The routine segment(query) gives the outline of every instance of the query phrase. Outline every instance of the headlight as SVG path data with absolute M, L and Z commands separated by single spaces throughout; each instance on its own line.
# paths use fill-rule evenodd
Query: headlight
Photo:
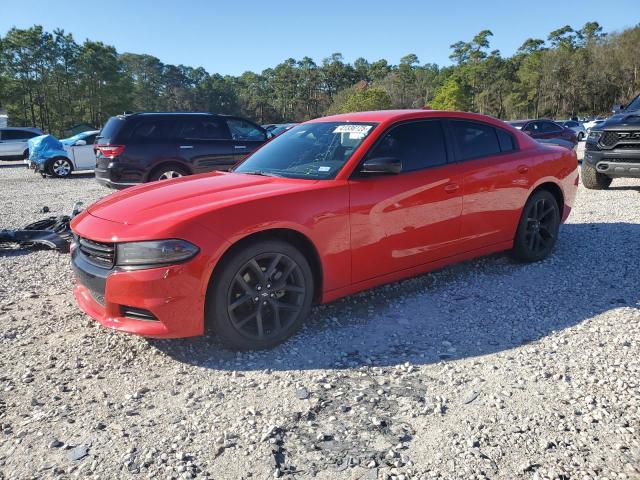
M 117 265 L 122 266 L 163 265 L 183 262 L 195 256 L 199 251 L 198 247 L 186 241 L 178 239 L 165 240 L 121 243 L 117 243 Z
M 588 134 L 588 138 L 587 139 L 593 142 L 597 142 L 600 138 L 603 132 L 602 131 L 590 130 Z

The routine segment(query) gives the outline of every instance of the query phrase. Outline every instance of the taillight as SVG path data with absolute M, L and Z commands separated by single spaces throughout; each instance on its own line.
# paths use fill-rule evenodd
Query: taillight
M 94 149 L 95 149 L 96 153 L 101 153 L 105 157 L 109 158 L 113 158 L 120 155 L 124 152 L 125 146 L 123 145 L 96 145 Z

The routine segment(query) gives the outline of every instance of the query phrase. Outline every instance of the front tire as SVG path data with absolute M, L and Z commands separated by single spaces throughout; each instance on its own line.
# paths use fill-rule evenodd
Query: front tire
M 62 157 L 58 157 L 50 160 L 47 168 L 47 172 L 52 176 L 59 178 L 66 178 L 70 176 L 73 170 L 73 166 L 70 160 L 66 158 Z
M 612 182 L 612 178 L 604 174 L 597 172 L 597 170 L 585 160 L 582 162 L 581 173 L 582 182 L 585 187 L 589 189 L 598 190 L 602 190 L 606 189 L 610 186 Z
M 535 262 L 546 258 L 552 251 L 557 240 L 560 222 L 560 211 L 555 197 L 549 192 L 545 190 L 541 190 L 534 193 L 528 200 L 523 210 L 516 234 L 512 254 L 515 259 L 524 262 Z
M 286 340 L 298 330 L 309 313 L 313 298 L 314 285 L 312 272 L 309 263 L 302 253 L 290 244 L 279 240 L 265 240 L 253 242 L 234 252 L 220 264 L 221 270 L 215 274 L 207 295 L 206 321 L 225 346 L 237 350 L 249 350 L 270 348 Z

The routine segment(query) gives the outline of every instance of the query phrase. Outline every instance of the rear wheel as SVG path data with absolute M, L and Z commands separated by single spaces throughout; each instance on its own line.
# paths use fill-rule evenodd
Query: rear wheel
M 221 266 L 221 271 L 215 274 L 207 299 L 207 323 L 214 331 L 225 345 L 234 349 L 243 350 L 268 348 L 283 342 L 297 331 L 308 314 L 311 306 L 313 295 L 313 278 L 311 269 L 307 260 L 297 249 L 288 243 L 277 240 L 266 240 L 253 243 L 233 253 Z
M 69 159 L 62 157 L 58 157 L 50 160 L 48 165 L 47 172 L 51 175 L 55 177 L 61 178 L 65 178 L 70 176 L 73 169 L 73 165 Z
M 606 189 L 610 186 L 612 182 L 612 178 L 604 174 L 600 173 L 591 165 L 586 161 L 582 161 L 581 174 L 582 182 L 585 187 L 589 189 L 601 190 Z
M 546 258 L 554 248 L 558 234 L 560 222 L 560 213 L 556 199 L 551 193 L 545 190 L 541 190 L 534 193 L 525 204 L 516 234 L 512 254 L 518 260 L 525 262 L 534 262 Z
M 584 134 L 583 132 L 579 132 L 577 136 L 577 138 L 579 142 L 583 140 L 584 138 Z
M 175 178 L 179 178 L 188 175 L 188 172 L 182 167 L 178 165 L 173 165 L 169 164 L 171 165 L 162 166 L 157 169 L 152 173 L 150 177 L 150 181 L 166 180 Z

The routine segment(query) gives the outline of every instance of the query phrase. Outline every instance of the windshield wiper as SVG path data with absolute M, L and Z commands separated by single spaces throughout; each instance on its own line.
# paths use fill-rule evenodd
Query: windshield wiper
M 242 173 L 246 174 L 263 176 L 270 177 L 281 177 L 283 176 L 272 172 L 269 172 L 261 170 L 249 170 L 251 171 L 246 171 L 236 172 L 238 173 Z

